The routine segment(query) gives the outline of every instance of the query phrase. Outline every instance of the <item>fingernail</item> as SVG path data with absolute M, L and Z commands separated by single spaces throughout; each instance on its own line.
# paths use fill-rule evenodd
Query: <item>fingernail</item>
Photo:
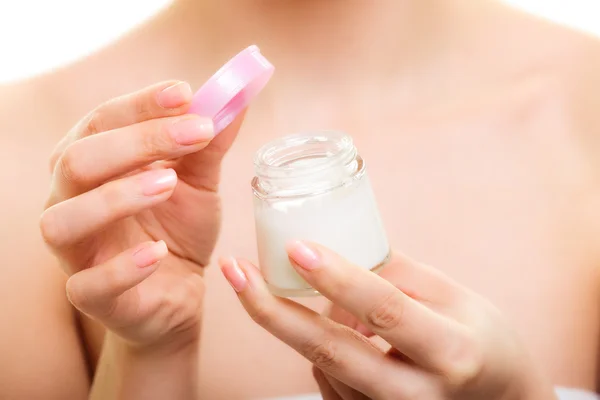
M 245 274 L 241 269 L 236 259 L 232 257 L 227 260 L 221 261 L 221 269 L 225 277 L 235 291 L 239 293 L 245 289 L 248 283 L 247 278 Z
M 140 268 L 145 268 L 151 266 L 155 264 L 165 257 L 168 253 L 168 249 L 165 242 L 161 240 L 148 245 L 143 245 L 142 248 L 135 251 L 132 256 L 135 264 Z
M 191 101 L 193 95 L 192 90 L 190 86 L 187 82 L 179 82 L 164 89 L 158 93 L 157 100 L 158 104 L 162 107 L 166 109 L 171 109 L 179 107 Z
M 170 169 L 166 169 L 164 170 L 155 170 L 145 173 L 141 181 L 142 188 L 144 196 L 155 196 L 171 190 L 174 188 L 177 182 L 177 176 L 174 170 Z
M 304 242 L 300 241 L 294 241 L 289 243 L 287 247 L 287 251 L 290 258 L 299 266 L 309 271 L 318 268 L 321 264 L 321 260 L 318 251 L 308 244 Z
M 210 140 L 214 137 L 214 132 L 212 122 L 210 119 L 196 116 L 182 118 L 169 127 L 170 133 L 176 142 L 181 145 L 191 145 Z

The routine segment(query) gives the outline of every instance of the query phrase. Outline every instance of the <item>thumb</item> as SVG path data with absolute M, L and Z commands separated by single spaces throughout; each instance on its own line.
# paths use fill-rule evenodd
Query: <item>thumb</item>
M 165 241 L 158 242 L 147 242 L 121 253 L 102 264 L 81 271 L 71 276 L 66 284 L 67 297 L 74 307 L 84 313 L 101 321 L 111 317 L 122 294 L 144 280 L 157 270 L 159 261 L 169 253 Z
M 257 46 L 253 45 L 243 50 L 223 65 L 195 94 L 188 112 L 211 117 L 215 124 L 214 128 L 216 136 L 209 146 L 193 155 L 185 156 L 181 165 L 181 177 L 189 184 L 197 188 L 215 192 L 218 187 L 221 160 L 232 144 L 237 135 L 245 115 L 246 110 L 252 100 L 262 91 L 269 81 L 274 71 L 274 67 L 261 53 Z
M 194 187 L 199 188 L 207 188 L 215 191 L 218 187 L 220 176 L 221 161 L 232 145 L 237 136 L 246 115 L 246 109 L 243 110 L 224 130 L 217 134 L 207 147 L 195 153 L 186 156 L 182 158 L 180 163 L 175 169 L 182 180 Z

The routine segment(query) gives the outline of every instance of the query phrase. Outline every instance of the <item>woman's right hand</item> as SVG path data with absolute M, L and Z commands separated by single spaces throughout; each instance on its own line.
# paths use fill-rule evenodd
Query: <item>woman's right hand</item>
M 42 235 L 70 276 L 67 282 L 67 295 L 73 305 L 131 344 L 138 346 L 151 346 L 169 342 L 186 342 L 198 338 L 203 290 L 203 269 L 209 262 L 220 226 L 220 202 L 217 192 L 221 160 L 237 134 L 242 118 L 237 120 L 215 138 L 211 119 L 187 114 L 192 96 L 190 86 L 183 82 L 166 82 L 112 100 L 98 107 L 78 123 L 59 144 L 51 159 L 52 181 L 51 191 L 40 224 Z

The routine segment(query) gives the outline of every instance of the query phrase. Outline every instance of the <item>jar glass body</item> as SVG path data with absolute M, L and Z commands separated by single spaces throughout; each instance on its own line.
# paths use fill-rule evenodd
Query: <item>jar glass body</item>
M 291 267 L 285 248 L 286 243 L 292 240 L 301 240 L 314 242 L 327 247 L 358 266 L 375 271 L 383 266 L 389 259 L 390 249 L 388 241 L 366 170 L 366 166 L 348 135 L 337 132 L 310 132 L 285 137 L 266 144 L 257 153 L 255 159 L 256 175 L 252 181 L 254 196 L 254 212 L 260 268 L 271 291 L 278 296 L 295 297 L 319 294 Z

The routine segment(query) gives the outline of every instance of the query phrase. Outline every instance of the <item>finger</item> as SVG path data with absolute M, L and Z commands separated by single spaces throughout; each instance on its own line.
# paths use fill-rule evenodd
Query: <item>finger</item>
M 218 188 L 220 177 L 221 161 L 233 143 L 239 132 L 241 126 L 245 117 L 246 112 L 244 109 L 234 120 L 230 125 L 221 132 L 200 152 L 192 153 L 181 159 L 176 169 L 179 175 L 188 184 L 194 187 L 216 192 Z
M 415 261 L 399 253 L 394 253 L 389 263 L 377 274 L 388 281 L 408 296 L 436 311 L 460 320 L 462 316 L 462 304 L 465 297 L 464 289 L 440 271 L 430 266 Z M 358 320 L 354 315 L 339 307 L 330 307 L 325 315 L 335 321 L 358 331 L 367 337 L 371 337 L 375 334 Z
M 53 172 L 57 160 L 67 147 L 76 140 L 98 133 L 157 118 L 180 115 L 185 113 L 189 107 L 192 99 L 192 91 L 188 83 L 179 81 L 168 81 L 152 85 L 138 91 L 109 100 L 92 111 L 71 130 L 56 147 L 50 159 L 50 167 Z
M 98 186 L 113 177 L 117 177 L 158 160 L 175 158 L 198 151 L 207 146 L 213 136 L 212 121 L 208 118 L 191 115 L 186 116 L 155 119 L 91 136 L 77 141 L 67 148 L 58 161 L 54 174 L 55 180 L 55 190 L 61 198 L 68 198 Z
M 331 306 L 322 314 L 334 321 L 357 331 L 366 337 L 370 337 L 374 335 L 371 331 L 360 322 L 354 315 L 340 307 Z
M 153 170 L 107 183 L 98 188 L 57 204 L 47 209 L 42 215 L 40 227 L 43 238 L 52 248 L 60 248 L 80 242 L 92 234 L 100 230 L 111 223 L 132 215 L 165 201 L 171 196 L 177 182 L 177 176 L 171 168 L 163 170 Z
M 348 400 L 341 397 L 335 390 L 328 381 L 324 374 L 319 368 L 313 367 L 313 375 L 318 386 L 321 394 L 324 400 Z
M 309 309 L 289 300 L 273 296 L 268 290 L 265 282 L 257 268 L 245 260 L 220 260 L 223 273 L 237 293 L 242 304 L 253 320 L 306 358 L 319 369 L 362 393 L 375 398 L 391 398 L 388 392 L 401 393 L 402 386 L 399 382 L 406 383 L 406 388 L 423 383 L 423 377 L 416 371 L 408 368 L 388 357 L 361 335 L 350 329 L 321 316 Z M 381 380 L 389 383 L 384 387 L 380 384 Z
M 443 310 L 449 306 L 453 306 L 459 303 L 464 293 L 463 288 L 439 270 L 428 265 L 415 261 L 400 253 L 395 252 L 392 257 L 390 262 L 377 274 L 391 283 L 408 296 L 432 308 Z
M 71 276 L 66 285 L 67 295 L 73 306 L 88 315 L 101 319 L 109 317 L 112 312 L 116 307 L 120 296 L 147 278 L 157 269 L 159 261 L 169 253 L 164 241 L 157 242 L 146 242 L 133 249 L 128 250 L 102 264 L 81 271 Z
M 356 316 L 368 329 L 381 337 L 420 366 L 455 381 L 460 381 L 477 373 L 480 366 L 481 356 L 478 352 L 478 347 L 468 330 L 458 323 L 437 313 L 406 295 L 384 279 L 369 271 L 349 263 L 333 252 L 315 244 L 298 241 L 287 246 L 290 259 L 296 270 L 309 284 L 335 304 Z
M 368 397 L 345 384 L 328 374 L 323 374 L 327 382 L 336 393 L 340 396 L 342 400 L 369 400 L 369 397 Z
M 323 315 L 336 322 L 355 330 L 368 338 L 372 338 L 374 334 L 363 325 L 354 315 L 343 309 L 334 305 L 330 305 L 323 313 Z M 349 399 L 367 399 L 367 397 L 340 382 L 336 379 L 326 374 L 326 377 L 333 388 L 341 395 L 344 400 Z M 380 349 L 389 348 L 389 344 L 379 345 Z M 377 342 L 372 342 L 377 346 Z

